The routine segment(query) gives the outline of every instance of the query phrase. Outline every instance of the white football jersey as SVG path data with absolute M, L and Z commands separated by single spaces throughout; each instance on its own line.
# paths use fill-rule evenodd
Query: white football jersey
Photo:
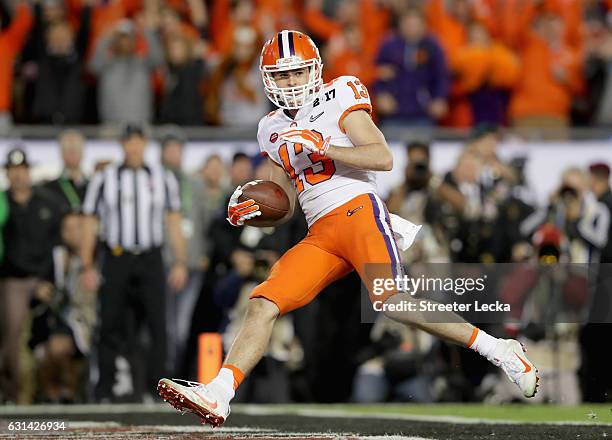
M 279 134 L 293 128 L 308 129 L 318 132 L 324 139 L 331 135 L 331 145 L 349 148 L 355 148 L 341 127 L 342 121 L 346 115 L 352 111 L 362 109 L 371 113 L 371 104 L 367 88 L 354 76 L 341 76 L 326 84 L 317 99 L 311 104 L 300 109 L 293 120 L 281 109 L 271 112 L 260 120 L 257 137 L 262 152 L 283 168 L 292 180 L 297 193 L 299 202 L 306 217 L 309 227 L 322 216 L 358 195 L 376 191 L 376 180 L 374 171 L 357 169 L 340 162 L 329 159 L 304 149 L 301 144 L 293 144 L 280 139 Z

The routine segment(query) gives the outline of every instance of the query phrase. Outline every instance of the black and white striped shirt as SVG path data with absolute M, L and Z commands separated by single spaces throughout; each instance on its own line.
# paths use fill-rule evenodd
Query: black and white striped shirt
M 171 172 L 159 167 L 144 166 L 139 168 L 132 168 L 119 164 L 112 164 L 95 174 L 88 186 L 83 206 L 83 214 L 99 216 L 102 226 L 102 239 L 111 249 L 120 246 L 126 251 L 137 252 L 161 246 L 164 239 L 164 211 L 180 211 L 180 197 L 178 184 L 175 177 Z

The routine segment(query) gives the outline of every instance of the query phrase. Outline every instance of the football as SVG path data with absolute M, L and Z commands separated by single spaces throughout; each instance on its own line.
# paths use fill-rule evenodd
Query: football
M 284 190 L 277 184 L 271 181 L 262 181 L 252 185 L 246 186 L 238 200 L 240 202 L 250 199 L 255 200 L 261 211 L 261 215 L 245 222 L 245 225 L 262 227 L 271 225 L 276 221 L 284 217 L 289 210 L 290 206 L 288 197 Z

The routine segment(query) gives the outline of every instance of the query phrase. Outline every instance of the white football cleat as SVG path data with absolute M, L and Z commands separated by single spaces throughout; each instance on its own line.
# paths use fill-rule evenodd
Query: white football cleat
M 492 363 L 502 369 L 511 381 L 515 383 L 520 389 L 524 396 L 528 398 L 532 397 L 536 394 L 539 384 L 539 371 L 529 359 L 525 355 L 525 348 L 519 341 L 511 339 L 500 339 L 494 351 L 489 358 Z
M 191 412 L 201 418 L 201 424 L 208 424 L 214 427 L 222 425 L 229 415 L 230 412 L 229 403 L 218 397 L 213 390 L 201 383 L 177 379 L 172 379 L 162 378 L 158 383 L 157 389 L 160 396 L 175 408 L 183 413 Z M 185 382 L 186 386 L 179 383 L 177 382 Z

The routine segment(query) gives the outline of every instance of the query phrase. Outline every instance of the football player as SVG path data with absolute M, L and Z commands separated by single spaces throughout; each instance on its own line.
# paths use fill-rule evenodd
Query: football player
M 393 165 L 393 157 L 384 137 L 371 118 L 372 107 L 367 89 L 355 76 L 342 76 L 324 85 L 322 79 L 322 65 L 318 49 L 309 37 L 301 32 L 284 30 L 264 44 L 260 61 L 260 68 L 266 95 L 279 108 L 260 119 L 257 136 L 260 148 L 273 164 L 272 180 L 281 186 L 290 197 L 290 209 L 283 221 L 292 217 L 296 196 L 308 221 L 309 231 L 306 237 L 283 255 L 273 267 L 267 280 L 253 290 L 244 322 L 216 378 L 207 384 L 169 379 L 160 380 L 158 390 L 163 398 L 179 409 L 194 412 L 206 424 L 220 426 L 230 414 L 230 403 L 236 389 L 265 353 L 276 318 L 311 302 L 324 287 L 356 269 L 366 287 L 371 288 L 374 277 L 394 278 L 401 269 L 400 257 L 385 204 L 377 194 L 374 171 L 390 171 Z M 478 329 L 451 312 L 438 313 L 436 321 L 445 323 L 430 323 L 420 312 L 385 312 L 393 319 L 419 328 L 451 342 L 473 349 L 501 368 L 528 398 L 536 394 L 538 377 L 536 367 L 525 356 L 523 347 L 518 341 L 497 339 Z M 254 199 L 238 203 L 243 188 L 238 187 L 228 203 L 228 221 L 236 227 L 261 214 Z M 401 294 L 390 292 L 384 299 L 388 302 L 396 301 Z M 371 268 L 375 263 L 384 263 L 382 271 Z

